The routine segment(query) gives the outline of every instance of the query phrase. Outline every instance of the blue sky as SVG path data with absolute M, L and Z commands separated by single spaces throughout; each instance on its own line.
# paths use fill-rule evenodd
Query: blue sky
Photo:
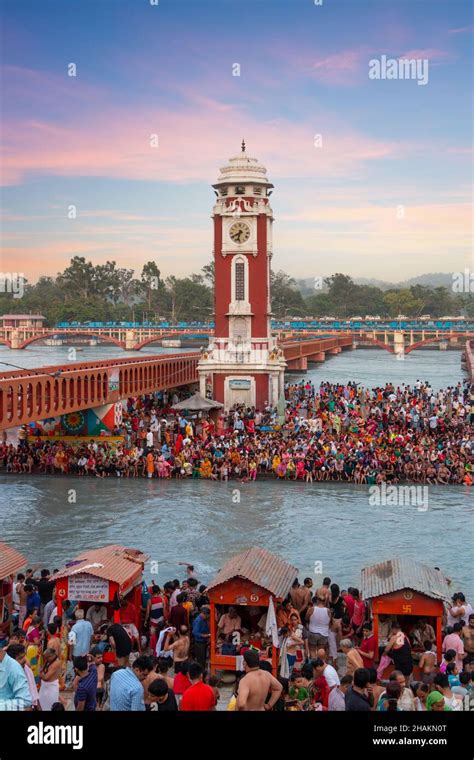
M 72 255 L 83 255 L 97 263 L 110 259 L 139 271 L 146 260 L 155 259 L 164 274 L 190 274 L 209 261 L 212 247 L 210 214 L 214 197 L 210 186 L 227 159 L 238 151 L 244 135 L 248 152 L 263 161 L 275 186 L 274 266 L 298 277 L 324 276 L 336 271 L 395 280 L 429 271 L 455 271 L 472 266 L 470 208 L 472 193 L 472 16 L 468 1 L 324 0 L 322 7 L 309 0 L 163 0 L 153 7 L 148 0 L 4 0 L 1 70 L 3 97 L 2 223 L 3 271 L 22 269 L 29 280 L 62 270 Z M 415 80 L 375 81 L 368 79 L 368 61 L 381 55 L 429 60 L 429 84 L 420 87 Z M 150 134 L 159 134 L 159 148 L 150 148 Z M 77 65 L 77 77 L 67 77 L 67 65 Z M 66 216 L 70 204 L 76 205 L 77 219 Z M 314 135 L 322 134 L 322 147 L 314 147 Z M 240 64 L 240 76 L 231 75 L 234 63 Z

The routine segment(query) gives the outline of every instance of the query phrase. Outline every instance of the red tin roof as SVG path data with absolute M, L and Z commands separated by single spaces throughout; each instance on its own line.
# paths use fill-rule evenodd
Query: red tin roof
M 26 566 L 27 562 L 26 558 L 16 550 L 4 543 L 0 542 L 0 579 L 6 578 L 8 576 L 14 574 L 21 569 Z
M 298 569 L 267 550 L 253 547 L 229 559 L 219 571 L 208 586 L 207 590 L 212 589 L 234 578 L 244 578 L 263 588 L 279 599 L 285 598 L 298 574 Z
M 136 549 L 118 545 L 111 545 L 103 547 L 85 551 L 68 564 L 52 577 L 56 580 L 80 573 L 84 573 L 115 582 L 122 586 L 128 582 L 136 573 L 138 569 L 142 569 L 149 556 Z
M 439 600 L 448 601 L 450 594 L 448 582 L 442 572 L 422 563 L 417 560 L 401 558 L 389 560 L 364 568 L 361 573 L 361 591 L 363 598 L 367 599 L 381 596 L 405 589 L 409 589 Z

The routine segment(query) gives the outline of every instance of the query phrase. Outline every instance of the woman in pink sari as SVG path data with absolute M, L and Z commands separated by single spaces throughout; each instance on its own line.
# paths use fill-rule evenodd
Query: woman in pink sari
M 296 466 L 296 479 L 303 479 L 305 476 L 305 463 L 303 459 L 298 459 Z

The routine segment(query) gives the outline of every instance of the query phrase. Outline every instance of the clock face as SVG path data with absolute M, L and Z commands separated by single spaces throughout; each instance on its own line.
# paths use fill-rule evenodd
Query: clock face
M 246 223 L 242 222 L 235 222 L 231 227 L 229 231 L 230 239 L 235 243 L 241 244 L 247 242 L 250 236 L 250 227 Z

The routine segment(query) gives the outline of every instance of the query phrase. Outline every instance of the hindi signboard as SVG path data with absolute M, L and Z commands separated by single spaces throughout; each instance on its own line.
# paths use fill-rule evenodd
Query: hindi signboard
M 80 574 L 68 576 L 68 595 L 70 599 L 77 601 L 87 601 L 100 602 L 104 603 L 109 601 L 109 581 L 105 579 L 100 578 L 84 573 L 78 573 Z

